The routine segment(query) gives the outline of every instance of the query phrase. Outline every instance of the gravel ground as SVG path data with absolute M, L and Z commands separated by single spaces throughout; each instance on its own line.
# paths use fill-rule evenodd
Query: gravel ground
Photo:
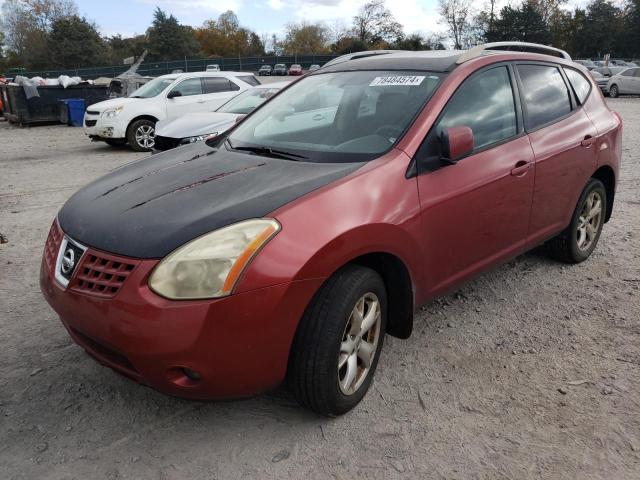
M 476 279 L 452 295 L 435 301 L 418 311 L 414 335 L 406 342 L 388 337 L 372 388 L 360 407 L 340 418 L 327 420 L 300 408 L 284 389 L 249 400 L 223 403 L 188 401 L 165 396 L 132 382 L 97 364 L 72 342 L 38 290 L 38 274 L 42 248 L 51 221 L 66 198 L 85 183 L 118 166 L 146 155 L 87 141 L 80 130 L 57 125 L 18 130 L 0 121 L 0 230 L 10 242 L 0 246 L 0 479 L 92 479 L 371 478 L 523 479 L 536 478 L 640 478 L 640 163 L 640 98 L 610 100 L 625 120 L 623 167 L 612 221 L 607 224 L 593 257 L 581 265 L 567 266 L 550 261 L 541 252 L 528 253 Z

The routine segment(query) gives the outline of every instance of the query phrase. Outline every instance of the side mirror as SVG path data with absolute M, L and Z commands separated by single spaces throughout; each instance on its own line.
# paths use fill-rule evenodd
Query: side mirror
M 167 98 L 170 99 L 183 96 L 181 95 L 183 94 L 179 91 L 177 90 L 173 90 L 168 93 Z
M 440 139 L 441 140 L 442 152 L 441 161 L 447 164 L 455 164 L 458 160 L 472 152 L 474 148 L 474 141 L 472 129 L 466 126 L 455 126 L 442 131 Z

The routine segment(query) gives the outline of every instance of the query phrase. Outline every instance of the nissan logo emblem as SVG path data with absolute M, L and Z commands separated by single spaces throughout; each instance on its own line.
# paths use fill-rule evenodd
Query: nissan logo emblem
M 75 253 L 72 248 L 68 248 L 64 253 L 61 263 L 61 270 L 63 274 L 68 275 L 73 269 L 75 265 Z

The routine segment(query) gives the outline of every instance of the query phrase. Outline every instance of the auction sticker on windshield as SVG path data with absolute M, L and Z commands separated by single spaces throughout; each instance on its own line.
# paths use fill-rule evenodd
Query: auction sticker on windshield
M 369 86 L 386 86 L 401 85 L 405 86 L 407 85 L 411 86 L 420 85 L 426 76 L 386 76 L 384 77 L 377 77 L 373 79 Z

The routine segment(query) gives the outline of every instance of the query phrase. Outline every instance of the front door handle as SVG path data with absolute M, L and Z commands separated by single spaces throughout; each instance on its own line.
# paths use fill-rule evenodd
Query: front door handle
M 533 162 L 529 162 L 525 161 L 521 160 L 523 161 L 518 161 L 515 165 L 515 166 L 510 172 L 512 176 L 520 176 L 518 177 L 524 176 L 533 165 Z
M 581 142 L 581 146 L 586 148 L 590 148 L 593 144 L 595 142 L 595 138 L 594 137 L 590 135 L 586 135 L 582 141 Z
M 206 100 L 204 99 L 200 100 L 198 100 L 197 103 L 201 104 L 206 102 Z

